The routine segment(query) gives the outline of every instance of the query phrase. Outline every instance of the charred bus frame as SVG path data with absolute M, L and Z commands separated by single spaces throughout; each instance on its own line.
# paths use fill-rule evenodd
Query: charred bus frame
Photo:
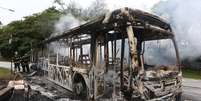
M 56 36 L 43 41 L 41 45 L 42 47 L 41 56 L 39 57 L 44 57 L 42 62 L 42 68 L 47 67 L 43 70 L 47 72 L 47 77 L 52 81 L 70 90 L 75 92 L 77 95 L 86 97 L 94 100 L 98 99 L 102 96 L 104 96 L 108 89 L 106 85 L 107 83 L 106 76 L 112 67 L 116 74 L 116 79 L 113 75 L 112 90 L 112 98 L 117 99 L 125 99 L 129 100 L 136 99 L 158 101 L 158 100 L 167 99 L 171 100 L 174 99 L 178 101 L 180 100 L 181 92 L 181 71 L 180 64 L 179 55 L 173 32 L 172 31 L 170 25 L 160 18 L 154 15 L 138 10 L 127 8 L 123 8 L 114 11 L 103 16 L 101 16 L 96 19 L 74 28 L 66 31 L 61 35 Z M 144 63 L 142 51 L 142 45 L 144 41 L 155 40 L 159 40 L 162 39 L 171 39 L 174 45 L 175 50 L 177 59 L 177 71 L 172 71 L 169 77 L 173 78 L 170 83 L 161 78 L 153 79 L 156 81 L 152 81 L 148 79 L 144 79 L 146 70 L 144 68 Z M 50 63 L 50 56 L 48 52 L 48 48 L 52 42 L 60 43 L 66 45 L 69 53 L 69 57 L 65 61 L 67 65 L 63 66 L 59 65 L 58 53 L 57 52 L 55 65 Z M 129 57 L 130 65 L 125 66 L 124 62 L 125 52 L 125 40 L 127 40 L 128 47 L 129 51 Z M 90 54 L 84 54 L 83 51 L 84 50 L 83 45 L 85 45 L 88 44 L 90 48 L 88 50 Z M 121 51 L 119 56 L 120 58 L 116 57 L 118 53 L 117 44 L 120 44 Z M 159 82 L 156 84 L 148 84 L 145 82 Z M 166 91 L 166 86 L 172 87 Z M 159 93 L 164 93 L 161 95 L 156 95 Z M 153 89 L 158 89 L 157 91 Z M 116 41 L 120 40 L 120 42 Z

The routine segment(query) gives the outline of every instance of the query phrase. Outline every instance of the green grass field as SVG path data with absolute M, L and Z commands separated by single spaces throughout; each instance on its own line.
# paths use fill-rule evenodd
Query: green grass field
M 11 74 L 9 69 L 1 68 L 0 66 L 0 80 L 4 79 L 2 80 L 9 79 Z
M 199 71 L 200 70 L 187 69 L 183 69 L 182 72 L 184 78 L 198 79 L 201 79 L 201 70 Z

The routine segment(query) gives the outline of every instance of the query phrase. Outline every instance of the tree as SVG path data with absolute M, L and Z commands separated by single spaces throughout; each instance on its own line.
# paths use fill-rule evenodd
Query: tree
M 14 56 L 15 51 L 17 51 L 20 57 L 26 54 L 31 49 L 31 45 L 37 44 L 43 40 L 49 37 L 54 31 L 55 23 L 60 19 L 61 15 L 70 14 L 74 16 L 76 18 L 82 21 L 87 21 L 92 19 L 95 17 L 102 15 L 107 12 L 106 6 L 103 1 L 99 0 L 94 1 L 89 7 L 90 8 L 83 8 L 79 6 L 78 5 L 78 4 L 74 2 L 70 2 L 69 4 L 65 4 L 62 0 L 55 0 L 55 4 L 56 3 L 61 6 L 62 9 L 58 10 L 54 7 L 49 8 L 46 10 L 40 13 L 32 14 L 34 15 L 24 17 L 24 20 L 20 20 L 11 22 L 11 23 L 6 26 L 3 26 L 0 30 L 0 51 L 2 56 L 7 59 L 12 59 L 10 58 Z M 13 43 L 9 44 L 9 38 L 10 40 L 12 36 L 12 42 Z
M 92 19 L 96 17 L 98 17 L 105 14 L 105 13 L 109 11 L 106 7 L 106 3 L 105 5 L 104 0 L 95 0 L 89 7 L 84 10 L 82 16 L 83 14 L 84 19 L 83 17 L 84 20 L 88 20 Z
M 9 59 L 14 56 L 14 52 L 17 51 L 20 57 L 21 56 L 22 56 L 29 51 L 30 51 L 31 47 L 31 44 L 37 44 L 43 40 L 51 35 L 54 31 L 54 25 L 59 19 L 61 15 L 61 12 L 55 9 L 55 7 L 51 7 L 44 11 L 43 12 L 34 14 L 30 16 L 24 17 L 24 20 L 14 21 L 12 22 L 0 29 L 0 50 L 1 54 L 4 58 Z M 13 43 L 9 44 L 9 40 L 12 36 L 12 42 Z
M 105 5 L 104 0 L 96 0 L 93 2 L 92 3 L 88 8 L 83 8 L 79 6 L 76 2 L 71 1 L 67 4 L 65 4 L 63 0 L 55 0 L 54 3 L 58 4 L 63 9 L 60 9 L 62 13 L 63 12 L 65 14 L 70 14 L 79 19 L 83 21 L 87 21 L 99 16 L 103 15 L 104 14 L 109 11 L 106 7 L 106 3 Z

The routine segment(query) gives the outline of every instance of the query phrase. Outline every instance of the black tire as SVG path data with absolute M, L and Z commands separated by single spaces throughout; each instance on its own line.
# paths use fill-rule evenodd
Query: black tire
M 175 98 L 176 101 L 181 101 L 182 99 L 182 93 L 180 93 L 176 95 Z
M 86 85 L 84 81 L 78 81 L 80 82 L 76 82 L 73 84 L 74 98 L 80 100 L 78 99 L 87 100 L 88 98 L 88 90 Z

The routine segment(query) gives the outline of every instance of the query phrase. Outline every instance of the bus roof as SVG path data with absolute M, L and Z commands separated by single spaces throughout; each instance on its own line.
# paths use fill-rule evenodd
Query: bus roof
M 60 35 L 55 36 L 45 40 L 42 42 L 43 44 L 48 43 L 62 39 L 66 38 L 67 37 L 71 37 L 84 34 L 96 34 L 94 35 L 101 34 L 109 34 L 110 31 L 113 31 L 117 33 L 124 33 L 126 30 L 126 26 L 128 26 L 128 22 L 133 25 L 133 30 L 135 34 L 140 36 L 141 40 L 146 41 L 146 40 L 150 40 L 165 39 L 174 37 L 174 35 L 169 24 L 165 21 L 159 17 L 149 13 L 141 11 L 141 10 L 126 8 L 122 8 L 113 11 L 102 16 L 98 17 L 93 20 L 89 21 L 86 23 L 74 28 L 68 30 L 64 32 Z M 112 34 L 115 35 L 115 34 L 116 33 Z

